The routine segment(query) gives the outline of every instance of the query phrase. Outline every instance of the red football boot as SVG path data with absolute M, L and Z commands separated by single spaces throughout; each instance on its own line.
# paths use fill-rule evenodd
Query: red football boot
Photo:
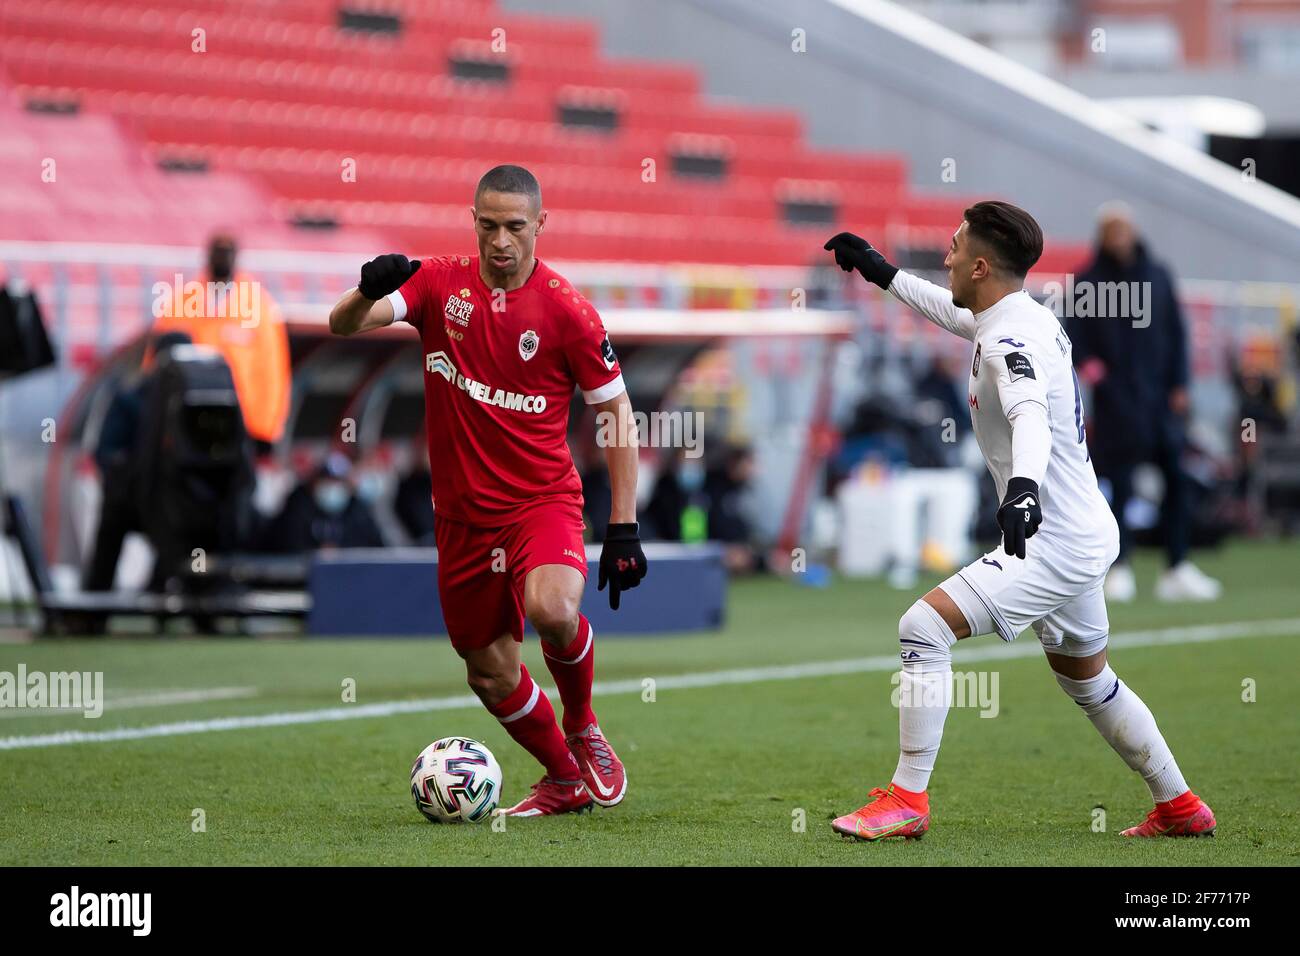
M 592 724 L 578 733 L 566 737 L 566 741 L 581 771 L 583 783 L 594 802 L 603 807 L 613 807 L 622 801 L 625 795 L 627 784 L 625 768 L 596 724 Z
M 1162 812 L 1159 807 L 1152 809 L 1142 823 L 1121 831 L 1121 837 L 1155 837 L 1159 836 L 1180 837 L 1198 837 L 1214 835 L 1217 823 L 1212 811 L 1200 798 L 1192 794 L 1195 804 L 1184 813 L 1172 814 Z
M 930 820 L 928 797 L 924 794 L 909 794 L 910 800 L 903 797 L 892 782 L 885 790 L 873 788 L 869 795 L 874 799 L 866 805 L 847 815 L 834 819 L 832 828 L 843 837 L 863 841 L 873 841 L 894 837 L 918 840 L 927 832 Z
M 496 809 L 493 816 L 537 817 L 577 812 L 589 812 L 592 807 L 592 800 L 582 782 L 562 783 L 545 776 L 532 787 L 529 795 L 512 807 Z

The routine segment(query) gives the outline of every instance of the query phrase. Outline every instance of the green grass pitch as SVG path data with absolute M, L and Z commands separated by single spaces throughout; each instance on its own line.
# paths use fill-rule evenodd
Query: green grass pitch
M 962 663 L 962 652 L 995 649 L 1002 643 L 988 636 L 960 643 L 954 669 L 997 671 L 1000 713 L 989 720 L 972 708 L 951 711 L 932 787 L 933 827 L 924 840 L 871 845 L 843 842 L 829 830 L 829 819 L 862 804 L 869 787 L 887 783 L 898 752 L 889 670 L 657 690 L 652 703 L 634 690 L 599 696 L 594 706 L 629 769 L 629 795 L 623 806 L 585 816 L 456 827 L 429 825 L 413 807 L 406 775 L 417 752 L 436 737 L 459 733 L 485 740 L 504 768 L 506 799 L 516 799 L 541 771 L 478 706 L 374 717 L 0 751 L 0 857 L 11 865 L 428 864 L 1097 865 L 1294 865 L 1300 861 L 1300 811 L 1296 807 L 1300 627 L 1290 636 L 1260 627 L 1260 634 L 1196 641 L 1115 647 L 1115 670 L 1150 704 L 1192 787 L 1212 804 L 1220 824 L 1215 839 L 1129 842 L 1117 834 L 1150 809 L 1145 787 L 1116 757 L 1053 680 L 1029 631 L 1010 648 L 1021 655 Z M 445 641 L 167 639 L 0 644 L 0 670 L 103 670 L 110 707 L 99 721 L 66 714 L 0 711 L 0 739 L 353 706 L 467 694 L 460 663 Z M 605 682 L 897 655 L 897 616 L 923 591 L 897 592 L 877 583 L 839 581 L 821 591 L 771 579 L 733 584 L 726 628 L 720 633 L 641 639 L 603 638 L 597 643 L 597 680 Z M 1166 606 L 1147 600 L 1111 611 L 1115 633 L 1300 618 L 1294 545 L 1235 545 L 1201 562 L 1227 586 L 1227 598 L 1209 606 Z M 252 688 L 241 698 L 113 709 L 112 699 L 214 687 Z M 533 637 L 524 651 L 533 674 L 549 679 Z M 1148 595 L 1157 565 L 1145 556 L 1137 570 Z M 341 702 L 342 684 L 356 681 L 357 704 Z M 1256 701 L 1243 702 L 1243 680 L 1254 680 Z M 1096 807 L 1105 810 L 1105 832 L 1095 832 Z M 195 833 L 195 810 L 202 810 L 205 829 Z

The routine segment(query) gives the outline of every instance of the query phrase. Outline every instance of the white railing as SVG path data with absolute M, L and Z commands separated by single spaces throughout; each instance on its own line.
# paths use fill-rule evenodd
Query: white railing
M 934 340 L 926 325 L 895 321 L 892 304 L 870 286 L 846 281 L 834 268 L 556 262 L 555 266 L 590 298 L 614 329 L 622 321 L 637 336 L 680 335 L 691 330 L 693 313 L 710 334 L 727 335 L 729 314 L 734 314 L 736 334 L 748 329 L 790 335 L 802 326 L 774 319 L 778 313 L 806 309 L 820 316 L 806 331 L 815 334 L 838 330 L 856 313 L 862 329 L 924 343 Z M 177 273 L 189 278 L 198 274 L 205 250 L 190 246 L 0 241 L 0 278 L 33 286 L 65 365 L 84 366 L 150 326 L 155 282 L 172 283 Z M 1261 336 L 1282 335 L 1294 325 L 1300 302 L 1300 283 L 1181 279 L 1178 290 L 1189 320 L 1194 364 L 1201 374 L 1220 374 L 1230 353 Z M 338 294 L 355 283 L 363 253 L 246 250 L 239 264 L 265 285 L 291 323 L 300 326 L 319 325 Z M 1031 274 L 1030 291 L 1042 291 Z M 943 274 L 929 274 L 934 281 L 944 283 Z M 666 321 L 654 321 L 658 310 Z

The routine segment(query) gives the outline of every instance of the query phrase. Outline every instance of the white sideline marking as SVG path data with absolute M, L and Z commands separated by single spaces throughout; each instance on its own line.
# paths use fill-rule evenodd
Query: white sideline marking
M 311 710 L 208 719 L 99 731 L 70 731 L 0 739 L 0 751 L 86 743 L 105 743 L 221 731 L 319 723 L 480 707 L 478 699 L 473 694 Z M 895 655 L 654 677 L 656 689 L 686 689 L 894 670 L 900 665 Z M 1300 618 L 1170 628 L 1114 634 L 1109 641 L 1110 646 L 1124 648 L 1300 634 Z M 1031 638 L 964 651 L 958 647 L 954 654 L 954 663 L 1029 657 L 1041 652 L 1041 644 Z M 594 683 L 593 697 L 642 692 L 642 678 Z M 554 688 L 546 688 L 548 694 L 554 695 Z
M 242 698 L 257 696 L 258 690 L 254 687 L 220 687 L 210 688 L 167 690 L 144 692 L 135 695 L 118 698 L 108 698 L 105 703 L 105 710 L 125 708 L 161 706 L 178 703 L 189 703 Z
M 206 688 L 146 691 L 121 697 L 109 697 L 104 702 L 105 713 L 124 709 L 163 706 L 175 704 L 246 698 L 256 696 L 258 689 L 253 687 L 220 687 Z M 0 709 L 0 718 L 48 716 L 52 714 L 82 714 L 83 708 L 62 708 Z

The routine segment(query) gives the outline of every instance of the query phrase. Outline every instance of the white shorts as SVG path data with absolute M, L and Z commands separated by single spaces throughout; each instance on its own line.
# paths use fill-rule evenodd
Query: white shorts
M 1102 587 L 1114 554 L 1099 560 L 1082 560 L 1059 548 L 1040 532 L 1026 541 L 1026 559 L 1008 556 L 1000 546 L 964 568 L 939 585 L 965 615 L 972 636 L 996 632 L 1004 641 L 1012 641 L 1027 627 L 1032 626 L 1046 651 L 1073 657 L 1087 657 L 1104 649 L 1110 626 Z

